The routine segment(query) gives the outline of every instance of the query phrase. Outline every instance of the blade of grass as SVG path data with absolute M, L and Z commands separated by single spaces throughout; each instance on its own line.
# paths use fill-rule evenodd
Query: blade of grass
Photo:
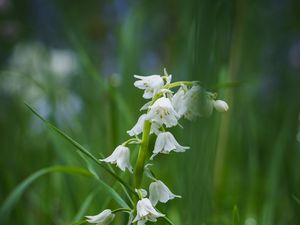
M 101 183 L 102 187 L 104 187 L 105 190 L 112 195 L 117 202 L 118 202 L 121 207 L 125 208 L 129 208 L 128 204 L 124 201 L 116 191 L 102 180 L 98 175 L 93 166 L 88 164 L 88 169 L 98 182 Z M 81 154 L 82 157 L 87 161 L 86 156 Z
M 88 222 L 84 220 L 79 220 L 81 221 L 78 221 L 74 223 L 70 224 L 71 225 L 78 225 L 85 224 Z
M 86 170 L 81 168 L 76 167 L 58 166 L 51 166 L 53 167 L 44 168 L 36 172 L 30 176 L 15 188 L 7 198 L 2 206 L 0 210 L 0 222 L 3 222 L 7 220 L 12 209 L 16 203 L 20 198 L 25 191 L 29 186 L 30 184 L 40 177 L 47 174 L 52 173 L 64 173 L 75 174 L 90 177 L 92 177 L 92 174 Z
M 74 217 L 73 221 L 79 221 L 81 217 L 82 218 L 84 216 L 87 211 L 87 210 L 95 196 L 99 190 L 100 189 L 97 189 L 95 190 L 87 196 L 85 200 L 83 202 L 79 210 Z M 77 222 L 73 222 L 75 223 Z
M 170 220 L 170 219 L 165 216 L 166 217 L 162 217 L 168 224 L 173 225 L 175 224 Z
M 55 126 L 53 125 L 41 116 L 39 113 L 26 103 L 24 104 L 40 119 L 51 129 L 61 136 L 69 142 L 82 153 L 91 159 L 104 169 L 107 172 L 111 175 L 119 182 L 126 187 L 126 189 L 138 197 L 135 191 L 124 181 L 116 174 L 109 169 L 108 167 L 103 164 L 94 156 L 86 149 L 81 145 Z
M 232 225 L 240 225 L 240 219 L 238 207 L 236 205 L 233 207 L 232 218 Z

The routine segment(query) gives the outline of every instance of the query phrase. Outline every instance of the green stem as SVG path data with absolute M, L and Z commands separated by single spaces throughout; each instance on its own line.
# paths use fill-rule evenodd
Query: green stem
M 148 150 L 149 140 L 150 129 L 151 127 L 151 122 L 147 120 L 146 120 L 144 124 L 143 133 L 141 144 L 140 146 L 137 160 L 134 173 L 134 187 L 138 189 L 141 187 L 142 177 L 143 177 L 144 165 Z
M 177 82 L 171 83 L 164 86 L 163 88 L 165 89 L 169 89 L 177 87 L 183 85 L 190 86 L 200 83 L 197 81 L 179 81 Z
M 123 212 L 131 212 L 132 210 L 133 209 L 125 208 L 121 208 L 113 210 L 112 209 L 112 213 Z

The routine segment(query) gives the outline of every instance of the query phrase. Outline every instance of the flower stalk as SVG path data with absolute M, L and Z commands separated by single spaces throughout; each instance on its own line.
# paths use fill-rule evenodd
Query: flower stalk
M 135 188 L 140 188 L 141 186 L 142 179 L 143 175 L 145 161 L 148 153 L 149 139 L 150 131 L 151 127 L 151 123 L 149 120 L 145 120 L 142 138 L 142 140 L 140 146 L 137 160 L 134 172 L 134 184 Z

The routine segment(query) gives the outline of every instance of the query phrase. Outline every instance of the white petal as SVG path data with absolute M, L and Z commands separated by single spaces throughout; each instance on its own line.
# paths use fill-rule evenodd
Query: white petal
M 138 134 L 142 133 L 144 125 L 144 123 L 146 119 L 146 114 L 142 114 L 139 118 L 137 122 L 131 130 L 127 131 L 127 133 L 131 136 L 140 135 Z
M 224 101 L 220 100 L 217 100 L 213 102 L 214 107 L 217 111 L 221 112 L 225 112 L 229 110 L 229 108 L 228 104 Z
M 92 223 L 94 223 L 100 225 L 108 225 L 113 220 L 115 216 L 110 209 L 107 209 L 103 211 L 97 215 L 93 216 L 86 216 L 87 220 L 87 222 Z
M 132 167 L 130 163 L 130 151 L 128 147 L 121 145 L 119 145 L 110 156 L 104 159 L 100 160 L 105 162 L 114 164 L 116 163 L 119 168 L 123 171 L 127 170 L 126 169 L 126 168 L 131 172 L 133 171 Z
M 176 195 L 172 193 L 169 189 L 162 181 L 159 180 L 151 183 L 149 188 L 150 196 L 150 200 L 154 206 L 156 205 L 158 201 L 164 203 L 165 203 L 170 200 L 175 198 L 176 197 L 180 198 L 181 196 Z
M 155 147 L 154 148 L 153 153 L 158 153 L 162 151 L 165 145 L 165 133 L 160 133 L 157 138 L 155 143 Z
M 148 102 L 141 107 L 140 110 L 140 111 L 144 110 L 148 110 L 149 105 L 150 107 L 151 101 L 150 101 Z

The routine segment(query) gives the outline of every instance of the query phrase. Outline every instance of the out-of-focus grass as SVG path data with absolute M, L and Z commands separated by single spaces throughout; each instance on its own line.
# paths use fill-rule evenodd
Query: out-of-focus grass
M 175 154 L 158 157 L 155 162 L 156 172 L 176 194 L 182 195 L 182 199 L 175 200 L 162 207 L 176 224 L 243 224 L 248 225 L 299 224 L 299 173 L 300 95 L 299 18 L 296 1 L 250 1 L 180 1 L 92 1 L 88 3 L 60 1 L 47 1 L 47 8 L 34 1 L 29 1 L 26 9 L 16 2 L 12 7 L 12 18 L 37 34 L 38 38 L 25 32 L 10 50 L 6 62 L 1 63 L 0 82 L 0 140 L 1 146 L 0 173 L 0 202 L 4 202 L 10 192 L 23 180 L 42 168 L 57 165 L 83 167 L 90 165 L 74 152 L 73 146 L 51 132 L 26 109 L 24 101 L 37 108 L 39 112 L 100 158 L 101 154 L 108 155 L 116 145 L 126 138 L 126 132 L 135 122 L 142 104 L 141 92 L 133 87 L 133 74 L 161 73 L 164 66 L 173 74 L 174 80 L 189 79 L 199 80 L 204 87 L 218 92 L 220 98 L 229 102 L 230 110 L 227 114 L 214 114 L 208 118 L 201 118 L 191 124 L 183 121 L 184 129 L 173 130 L 180 143 L 192 146 L 186 154 Z M 79 220 L 84 215 L 97 213 L 108 206 L 113 208 L 118 205 L 99 183 L 84 177 L 61 174 L 50 174 L 36 180 L 23 195 L 12 211 L 7 224 L 67 224 Z M 122 193 L 122 189 L 101 170 L 96 169 L 99 176 Z M 113 224 L 125 224 L 126 218 L 118 215 Z M 67 66 L 58 63 L 67 62 L 69 70 L 58 70 Z M 52 49 L 64 49 L 57 52 Z

